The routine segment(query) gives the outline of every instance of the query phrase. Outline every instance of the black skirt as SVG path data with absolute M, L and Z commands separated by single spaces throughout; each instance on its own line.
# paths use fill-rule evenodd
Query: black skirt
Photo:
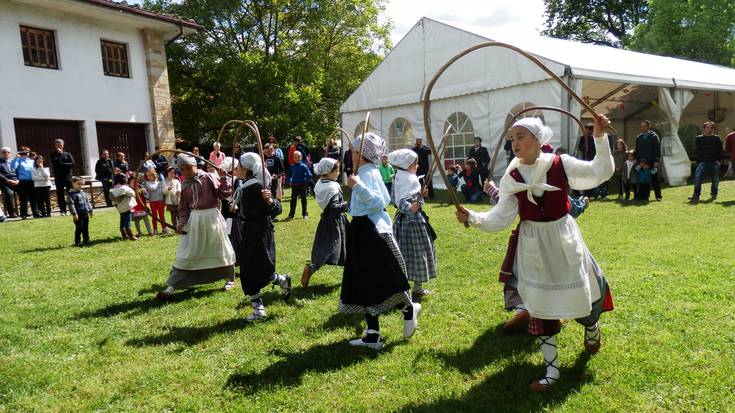
M 343 266 L 346 258 L 347 242 L 347 231 L 349 223 L 347 217 L 343 214 L 341 209 L 331 208 L 327 208 L 322 212 L 320 221 L 317 228 L 312 248 L 311 257 L 311 262 L 320 266 L 326 264 Z
M 339 307 L 339 311 L 343 313 L 355 313 L 376 315 L 389 311 L 395 307 L 411 303 L 410 288 L 406 274 L 405 264 L 392 233 L 380 234 L 371 220 L 366 216 L 354 217 L 349 225 L 347 233 L 347 256 L 344 269 Z

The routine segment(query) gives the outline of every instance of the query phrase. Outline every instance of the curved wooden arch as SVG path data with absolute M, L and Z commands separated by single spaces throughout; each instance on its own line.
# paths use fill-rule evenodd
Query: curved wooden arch
M 440 68 L 428 84 L 424 96 L 423 101 L 424 127 L 433 156 L 438 162 L 439 158 L 431 133 L 431 120 L 430 115 L 431 93 L 437 81 L 446 70 L 459 59 L 472 52 L 479 49 L 491 47 L 499 47 L 511 50 L 525 57 L 541 69 L 560 85 L 570 96 L 580 103 L 582 107 L 597 117 L 599 116 L 590 105 L 582 99 L 558 76 L 533 55 L 519 48 L 506 43 L 490 41 L 478 44 L 464 50 L 453 57 Z M 449 185 L 446 173 L 443 168 L 439 170 L 443 180 L 448 189 L 449 196 L 458 212 L 462 210 L 455 190 Z M 614 132 L 616 132 L 614 128 L 608 127 Z

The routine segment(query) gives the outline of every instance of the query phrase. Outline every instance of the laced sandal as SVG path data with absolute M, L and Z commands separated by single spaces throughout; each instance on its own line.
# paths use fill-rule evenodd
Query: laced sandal
M 301 280 L 301 284 L 302 288 L 307 288 L 309 284 L 310 279 L 313 274 L 313 272 L 310 265 L 306 264 L 302 273 Z
M 412 312 L 411 314 L 412 316 L 410 320 L 404 320 L 404 325 L 403 334 L 405 339 L 412 337 L 418 327 L 418 318 L 422 308 L 420 303 L 412 303 L 412 308 L 408 310 Z
M 230 281 L 226 282 L 223 288 L 223 291 L 228 291 L 234 288 L 236 285 L 235 281 Z
M 424 288 L 420 288 L 420 289 L 413 291 L 412 294 L 417 297 L 424 297 L 429 296 L 434 294 L 433 291 Z
M 292 283 L 290 275 L 286 274 L 282 274 L 283 277 L 285 277 L 285 282 L 286 286 L 280 286 L 281 288 L 281 295 L 284 301 L 284 302 L 288 302 L 291 293 Z
M 246 318 L 246 322 L 252 323 L 253 322 L 261 321 L 266 319 L 266 314 L 264 306 L 261 304 L 260 306 L 254 307 L 252 313 L 247 316 Z
M 601 346 L 601 336 L 600 332 L 599 327 L 595 328 L 596 334 L 592 337 L 588 337 L 586 333 L 594 331 L 589 329 L 585 325 L 585 331 L 584 346 L 586 351 L 592 354 L 596 354 L 600 350 Z
M 544 375 L 530 384 L 531 390 L 535 392 L 544 392 L 549 390 L 558 379 L 550 376 Z M 544 358 L 544 362 L 546 369 L 547 374 L 550 367 L 558 371 L 560 371 L 558 367 L 553 364 L 558 361 L 558 352 L 551 361 L 546 361 Z M 547 345 L 552 347 L 557 348 L 557 345 L 555 344 L 548 343 L 549 337 L 545 339 L 537 336 L 542 345 Z

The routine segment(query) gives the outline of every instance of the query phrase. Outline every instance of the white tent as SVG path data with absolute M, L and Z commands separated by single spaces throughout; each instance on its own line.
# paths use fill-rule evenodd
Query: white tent
M 371 112 L 370 129 L 385 137 L 391 149 L 412 145 L 414 136 L 424 136 L 422 101 L 426 86 L 437 70 L 453 56 L 470 46 L 490 40 L 504 41 L 533 53 L 579 95 L 585 97 L 596 110 L 612 118 L 619 135 L 630 144 L 634 143 L 640 120 L 649 118 L 661 133 L 664 170 L 670 184 L 683 184 L 690 173 L 690 163 L 685 148 L 677 134 L 681 123 L 699 125 L 708 119 L 733 122 L 735 70 L 718 66 L 544 37 L 507 40 L 494 36 L 485 28 L 450 25 L 423 17 L 406 35 L 371 74 L 341 106 L 342 124 L 348 131 L 361 130 L 367 110 Z M 515 52 L 501 48 L 485 48 L 465 56 L 448 69 L 434 87 L 431 98 L 432 135 L 437 142 L 449 124 L 455 126 L 444 156 L 445 165 L 464 160 L 475 136 L 481 136 L 492 153 L 508 116 L 532 104 L 560 107 L 580 116 L 580 107 L 547 74 Z M 576 144 L 578 129 L 572 121 L 557 113 L 544 111 L 543 118 L 556 133 L 551 145 L 569 148 Z M 506 163 L 502 155 L 493 174 L 501 175 Z

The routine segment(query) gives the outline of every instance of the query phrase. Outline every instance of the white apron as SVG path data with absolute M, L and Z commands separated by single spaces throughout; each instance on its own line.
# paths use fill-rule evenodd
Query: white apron
M 186 233 L 181 238 L 177 248 L 175 261 L 173 267 L 183 270 L 200 270 L 235 265 L 235 254 L 226 231 L 226 224 L 220 212 L 217 208 L 201 210 L 191 210 L 188 222 L 183 229 Z
M 574 319 L 588 316 L 591 312 L 591 304 L 601 298 L 601 292 L 596 277 L 598 268 L 585 244 L 576 222 L 571 216 L 566 215 L 556 221 L 546 222 L 523 221 L 520 226 L 518 245 L 515 259 L 518 271 L 518 291 L 531 316 L 541 319 Z

